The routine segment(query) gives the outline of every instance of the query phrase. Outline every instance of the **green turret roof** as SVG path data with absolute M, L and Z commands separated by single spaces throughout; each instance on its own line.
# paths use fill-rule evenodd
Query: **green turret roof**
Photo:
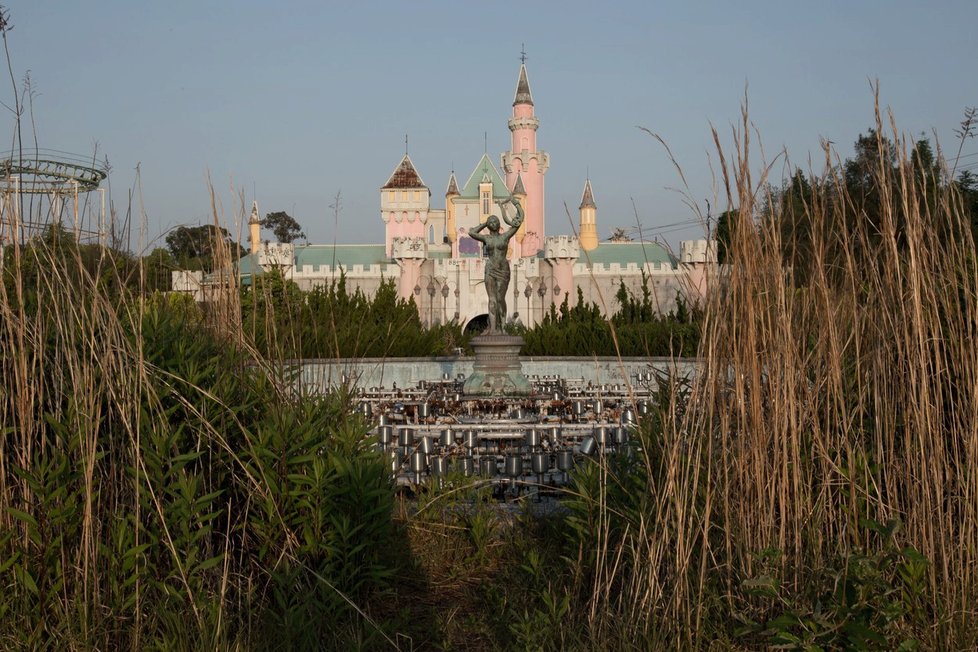
M 497 170 L 492 163 L 487 154 L 484 154 L 462 189 L 461 193 L 461 197 L 466 199 L 479 198 L 479 186 L 483 179 L 487 179 L 492 183 L 494 199 L 504 199 L 511 196 L 502 178 Z

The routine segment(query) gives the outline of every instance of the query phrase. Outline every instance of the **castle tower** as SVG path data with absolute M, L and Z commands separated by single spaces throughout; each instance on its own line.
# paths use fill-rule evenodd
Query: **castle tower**
M 253 254 L 258 252 L 261 244 L 261 222 L 257 205 L 257 201 L 253 201 L 253 206 L 249 222 L 249 229 L 250 251 Z
M 596 205 L 594 201 L 590 181 L 588 178 L 585 185 L 579 210 L 580 219 L 579 232 L 579 236 L 580 246 L 586 251 L 592 251 L 598 246 L 598 240 L 596 224 Z
M 521 177 L 526 193 L 524 204 L 526 219 L 525 235 L 521 243 L 523 256 L 533 256 L 542 248 L 545 232 L 544 176 L 549 166 L 549 157 L 547 153 L 537 149 L 536 132 L 539 126 L 539 120 L 534 114 L 534 106 L 529 85 L 524 61 L 521 65 L 513 107 L 513 117 L 509 119 L 508 125 L 512 135 L 511 149 L 501 155 L 501 164 L 506 175 L 506 187 L 515 188 L 517 177 Z
M 574 266 L 580 255 L 580 241 L 566 235 L 547 237 L 544 252 L 545 258 L 551 265 L 553 279 L 552 296 L 550 301 L 559 305 L 563 302 L 565 296 L 569 297 L 569 302 L 573 303 L 575 293 Z
M 385 224 L 385 251 L 387 256 L 391 255 L 392 242 L 396 238 L 424 238 L 430 203 L 430 191 L 421 178 L 407 154 L 403 158 L 388 180 L 380 189 L 381 216 Z
M 515 183 L 512 189 L 512 193 L 515 197 L 525 209 L 527 193 L 520 174 L 517 174 Z M 524 239 L 526 231 L 526 223 L 525 220 L 515 235 L 516 239 L 521 245 Z
M 479 200 L 479 217 L 480 223 L 485 223 L 490 215 L 492 215 L 496 209 L 493 194 L 493 184 L 492 179 L 488 172 L 484 172 L 481 180 L 478 186 Z
M 460 194 L 456 178 L 453 170 L 451 174 L 445 196 L 446 228 L 446 233 L 450 243 L 451 243 L 454 251 L 458 235 L 456 229 L 455 200 Z

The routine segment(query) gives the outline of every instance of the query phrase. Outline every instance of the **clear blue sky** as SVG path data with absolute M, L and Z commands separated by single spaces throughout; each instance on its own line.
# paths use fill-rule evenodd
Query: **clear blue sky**
M 730 142 L 730 126 L 738 121 L 746 85 L 751 115 L 770 159 L 784 147 L 801 166 L 819 155 L 819 137 L 832 139 L 843 157 L 850 155 L 852 142 L 874 122 L 870 80 L 879 79 L 882 103 L 892 109 L 902 132 L 936 134 L 945 150 L 957 149 L 954 133 L 966 106 L 978 105 L 978 3 L 974 1 L 678 2 L 631 2 L 283 2 L 14 0 L 5 2 L 14 28 L 7 37 L 16 78 L 29 70 L 35 89 L 34 111 L 40 147 L 88 155 L 96 145 L 112 164 L 111 191 L 117 210 L 123 211 L 139 165 L 148 241 L 177 224 L 209 221 L 208 173 L 231 219 L 239 214 L 231 187 L 259 201 L 262 213 L 285 209 L 301 223 L 312 242 L 331 242 L 334 236 L 332 196 L 343 193 L 337 238 L 340 242 L 381 242 L 378 190 L 402 157 L 405 133 L 410 134 L 410 153 L 440 209 L 450 170 L 465 178 L 482 155 L 484 132 L 494 162 L 510 141 L 507 127 L 523 43 L 540 127 L 537 142 L 552 155 L 547 180 L 547 234 L 570 233 L 564 203 L 575 218 L 586 174 L 592 179 L 602 239 L 616 226 L 641 226 L 673 243 L 698 234 L 698 227 L 669 227 L 695 218 L 674 188 L 681 183 L 660 145 L 636 128 L 641 125 L 663 136 L 684 168 L 694 197 L 701 204 L 714 193 L 709 164 L 711 122 Z M 11 104 L 10 83 L 0 83 L 0 101 Z M 978 152 L 978 139 L 965 144 L 965 153 Z

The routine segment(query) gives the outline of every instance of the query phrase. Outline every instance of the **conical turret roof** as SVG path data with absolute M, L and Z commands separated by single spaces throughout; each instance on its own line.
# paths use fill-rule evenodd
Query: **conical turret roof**
M 447 190 L 446 191 L 446 196 L 459 194 L 459 190 L 456 178 L 454 172 L 452 172 L 450 178 Z
M 521 173 L 518 172 L 517 176 L 512 192 L 515 195 L 519 194 L 524 196 L 527 194 L 523 182 L 522 178 Z
M 521 65 L 515 98 L 513 104 L 514 106 L 518 104 L 527 104 L 532 106 L 533 102 L 528 81 L 525 64 L 521 64 Z
M 380 189 L 390 189 L 427 188 L 407 154 L 406 153 L 402 160 L 388 180 Z
M 585 185 L 580 206 L 578 208 L 592 208 L 596 209 L 596 205 L 594 201 L 590 181 L 588 178 Z

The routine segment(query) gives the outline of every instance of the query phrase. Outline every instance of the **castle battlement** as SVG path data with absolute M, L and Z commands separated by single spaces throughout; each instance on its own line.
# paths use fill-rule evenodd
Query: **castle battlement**
M 698 240 L 688 240 L 680 242 L 680 262 L 686 264 L 694 264 L 717 263 L 717 240 L 696 239 Z
M 338 265 L 334 267 L 329 265 L 302 265 L 293 272 L 293 278 L 316 278 L 324 276 L 331 277 L 344 274 L 348 277 L 367 278 L 375 278 L 383 276 L 397 277 L 398 269 L 396 265 L 375 264 L 367 265 L 357 264 L 355 265 Z
M 263 244 L 257 253 L 258 263 L 262 268 L 273 267 L 278 267 L 283 268 L 290 267 L 294 264 L 295 256 L 295 245 L 291 243 L 268 242 Z
M 620 263 L 594 263 L 590 265 L 581 262 L 574 265 L 574 276 L 586 276 L 592 273 L 596 276 L 605 275 L 639 275 L 643 272 L 648 275 L 663 276 L 675 276 L 678 272 L 670 263 L 658 263 L 650 262 L 642 265 L 632 262 L 624 264 Z
M 568 258 L 573 259 L 577 259 L 580 255 L 580 244 L 577 237 L 564 235 L 546 237 L 544 246 L 545 258 L 550 259 Z

